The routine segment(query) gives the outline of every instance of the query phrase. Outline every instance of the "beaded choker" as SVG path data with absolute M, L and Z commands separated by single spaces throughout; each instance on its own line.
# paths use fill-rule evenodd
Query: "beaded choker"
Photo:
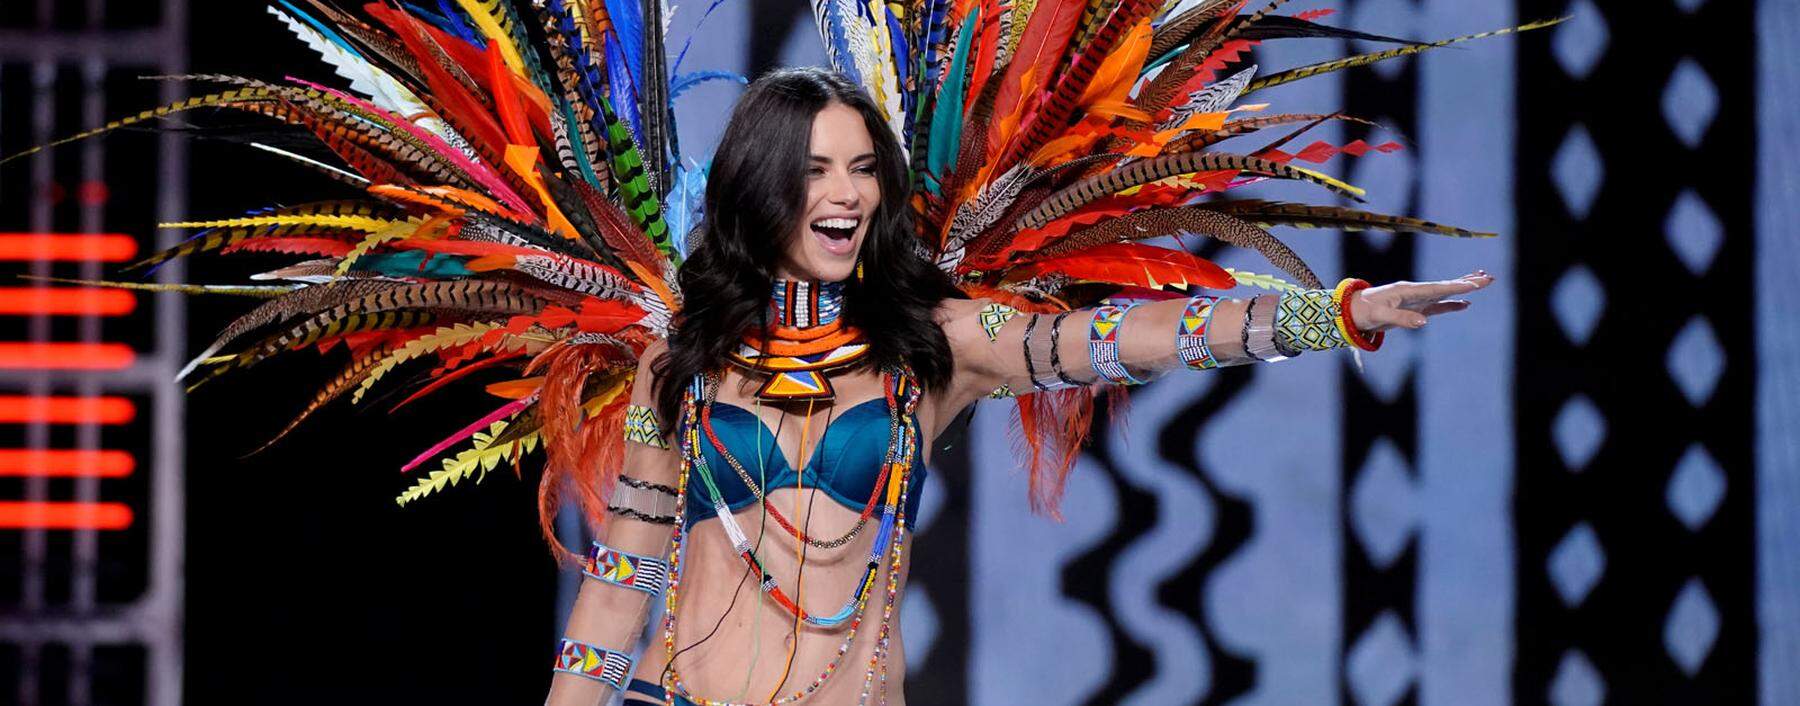
M 747 331 L 730 360 L 746 372 L 768 376 L 755 394 L 758 398 L 771 402 L 828 401 L 835 397 L 835 391 L 825 373 L 859 363 L 869 350 L 859 330 L 845 325 L 841 319 L 844 285 L 840 283 L 776 281 L 771 298 L 772 324 L 765 329 Z

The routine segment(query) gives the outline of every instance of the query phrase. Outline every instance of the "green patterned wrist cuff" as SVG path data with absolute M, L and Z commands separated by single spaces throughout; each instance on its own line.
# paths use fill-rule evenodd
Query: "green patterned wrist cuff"
M 1276 316 L 1275 329 L 1276 340 L 1283 347 L 1294 350 L 1329 350 L 1348 346 L 1336 324 L 1341 311 L 1333 298 L 1333 291 L 1321 289 L 1301 289 L 1284 292 L 1280 298 Z

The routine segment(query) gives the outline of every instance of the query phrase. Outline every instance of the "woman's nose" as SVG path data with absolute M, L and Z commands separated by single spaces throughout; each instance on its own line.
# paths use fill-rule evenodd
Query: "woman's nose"
M 852 178 L 847 174 L 836 174 L 831 177 L 828 187 L 827 197 L 832 203 L 845 206 L 854 206 L 858 204 L 860 194 Z

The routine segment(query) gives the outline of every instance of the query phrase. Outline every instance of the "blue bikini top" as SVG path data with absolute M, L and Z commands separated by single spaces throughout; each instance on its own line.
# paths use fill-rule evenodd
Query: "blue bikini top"
M 860 512 L 874 491 L 890 444 L 891 422 L 886 398 L 875 398 L 853 406 L 832 418 L 806 465 L 805 486 L 820 489 L 842 506 Z M 799 479 L 765 423 L 756 414 L 739 406 L 714 402 L 710 419 L 715 435 L 755 479 L 759 475 L 758 448 L 764 453 L 760 468 L 766 475 L 765 489 L 794 487 Z M 735 512 L 755 502 L 755 496 L 703 433 L 700 442 L 701 450 L 723 500 Z M 697 477 L 688 478 L 687 525 L 717 516 L 707 500 L 703 482 Z M 916 519 L 926 473 L 925 463 L 914 463 L 906 494 L 906 518 Z M 922 458 L 922 450 L 914 448 L 915 458 Z M 910 422 L 917 432 L 917 421 Z

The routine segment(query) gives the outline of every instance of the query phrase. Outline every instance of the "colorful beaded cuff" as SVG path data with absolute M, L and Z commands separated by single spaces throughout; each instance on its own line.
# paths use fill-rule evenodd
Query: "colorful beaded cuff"
M 1331 350 L 1349 345 L 1339 328 L 1340 308 L 1334 298 L 1334 290 L 1297 289 L 1285 292 L 1280 296 L 1275 325 L 1276 340 L 1281 346 L 1294 350 Z
M 1131 308 L 1106 305 L 1095 309 L 1089 326 L 1088 343 L 1091 365 L 1100 378 L 1115 384 L 1141 385 L 1145 382 L 1133 376 L 1120 360 L 1118 339 L 1123 323 Z
M 627 680 L 632 673 L 633 661 L 629 654 L 566 638 L 561 639 L 554 670 L 586 677 L 623 691 Z
M 625 439 L 629 442 L 635 442 L 660 449 L 670 448 L 665 439 L 654 411 L 648 407 L 637 405 L 628 405 L 624 425 Z
M 1181 316 L 1178 326 L 1176 348 L 1181 362 L 1188 368 L 1194 370 L 1205 370 L 1217 368 L 1218 363 L 1206 341 L 1207 332 L 1217 299 L 1209 297 L 1194 297 L 1189 300 Z
M 602 582 L 655 595 L 661 594 L 667 582 L 669 570 L 667 563 L 660 559 L 618 551 L 595 541 L 587 553 L 583 569 L 584 575 Z

